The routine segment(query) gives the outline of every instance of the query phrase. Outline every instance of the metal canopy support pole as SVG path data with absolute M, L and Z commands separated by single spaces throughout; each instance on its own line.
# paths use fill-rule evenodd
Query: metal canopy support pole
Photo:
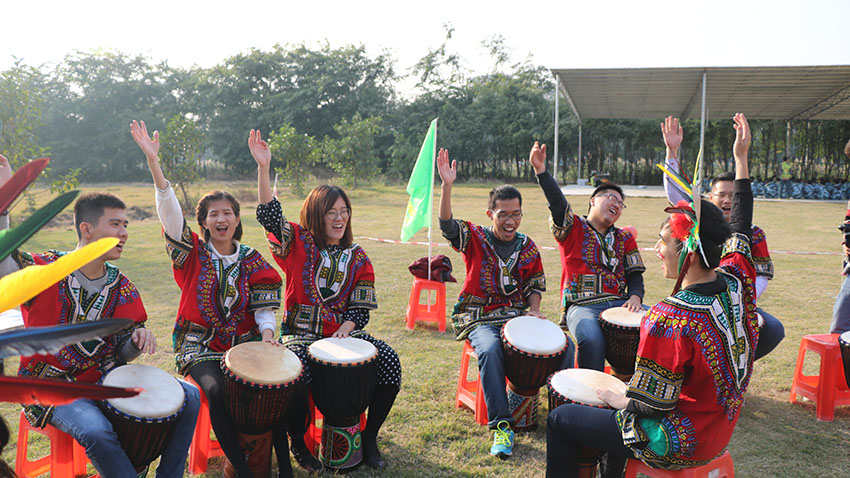
M 582 147 L 582 123 L 579 119 L 578 136 L 578 161 L 577 180 L 577 184 L 581 185 L 581 174 L 582 168 L 581 170 Z
M 555 89 L 554 94 L 555 98 L 554 139 L 554 149 L 553 160 L 554 164 L 553 169 L 553 177 L 557 180 L 558 165 L 559 135 L 559 76 L 555 73 Z
M 786 156 L 790 162 L 791 158 L 791 125 L 789 120 L 786 124 L 786 137 L 785 154 L 785 158 Z
M 699 150 L 703 156 L 701 159 L 704 159 L 704 141 L 705 129 L 706 111 L 706 87 L 707 73 L 703 71 L 702 84 L 701 107 L 700 139 L 700 143 Z M 704 163 L 704 161 L 700 161 L 700 165 L 699 178 L 702 179 L 702 166 Z

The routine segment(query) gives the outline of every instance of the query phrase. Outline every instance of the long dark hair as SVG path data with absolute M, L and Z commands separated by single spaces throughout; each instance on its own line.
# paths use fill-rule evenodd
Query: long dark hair
M 336 186 L 328 185 L 320 185 L 312 190 L 303 203 L 300 214 L 300 225 L 311 233 L 318 248 L 323 250 L 327 245 L 327 237 L 325 227 L 325 213 L 331 209 L 340 196 L 350 211 L 352 210 L 350 201 L 344 190 Z M 353 242 L 352 222 L 353 212 L 349 217 L 344 234 L 340 241 L 340 246 L 349 247 Z

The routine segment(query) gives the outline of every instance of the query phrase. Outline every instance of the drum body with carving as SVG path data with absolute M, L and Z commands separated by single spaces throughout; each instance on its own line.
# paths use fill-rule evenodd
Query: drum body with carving
M 848 388 L 850 388 L 850 330 L 839 335 L 838 340 L 841 355 L 844 367 L 845 377 L 847 384 Z
M 550 377 L 547 384 L 550 413 L 559 406 L 568 403 L 575 403 L 602 408 L 609 408 L 606 403 L 599 399 L 596 393 L 596 389 L 607 389 L 619 394 L 625 394 L 627 387 L 625 383 L 613 376 L 592 369 L 566 369 L 557 372 Z M 595 476 L 595 467 L 601 455 L 599 450 L 586 446 L 581 449 L 580 468 L 580 476 Z
M 324 417 L 319 458 L 327 468 L 339 470 L 347 470 L 356 467 L 362 460 L 360 416 L 366 409 L 371 401 L 377 373 L 377 349 L 370 342 L 352 337 L 345 338 L 327 338 L 319 340 L 310 345 L 308 355 L 310 362 L 312 379 L 311 388 L 315 405 Z
M 507 322 L 501 330 L 501 337 L 503 346 L 505 373 L 508 380 L 507 395 L 512 415 L 515 421 L 514 430 L 534 430 L 537 426 L 537 414 L 539 389 L 546 383 L 548 376 L 561 368 L 567 345 L 566 334 L 555 324 L 547 320 L 529 316 L 515 317 Z
M 112 424 L 123 449 L 137 471 L 143 471 L 163 452 L 176 427 L 177 420 L 184 410 L 186 399 L 183 389 L 177 379 L 159 368 L 136 364 L 131 364 L 118 367 L 110 371 L 103 380 L 103 385 L 117 387 L 139 387 L 145 390 L 137 396 L 126 398 L 113 398 L 100 402 L 101 409 Z
M 598 320 L 606 342 L 606 359 L 617 374 L 630 375 L 634 373 L 636 356 L 640 338 L 640 327 L 645 311 L 631 312 L 623 307 L 613 307 L 603 311 L 599 316 Z

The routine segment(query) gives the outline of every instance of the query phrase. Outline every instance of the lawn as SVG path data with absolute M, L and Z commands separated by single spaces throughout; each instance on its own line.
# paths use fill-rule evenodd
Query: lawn
M 427 253 L 427 246 L 384 243 L 365 239 L 369 237 L 397 239 L 407 200 L 403 187 L 364 187 L 351 191 L 354 234 L 374 263 L 379 306 L 366 329 L 398 350 L 403 366 L 403 385 L 395 406 L 378 440 L 389 466 L 381 473 L 363 469 L 350 476 L 423 477 L 543 476 L 545 471 L 545 426 L 532 433 L 518 435 L 512 459 L 503 462 L 487 454 L 493 435 L 474 422 L 470 411 L 454 407 L 461 346 L 450 332 L 440 334 L 434 324 L 418 325 L 413 332 L 403 326 L 412 277 L 406 266 Z M 773 254 L 776 276 L 758 304 L 785 324 L 786 338 L 775 351 L 756 364 L 745 404 L 729 448 L 739 477 L 786 476 L 846 476 L 850 465 L 850 407 L 839 408 L 832 423 L 816 421 L 813 403 L 791 404 L 787 401 L 800 339 L 805 334 L 826 333 L 835 296 L 840 286 L 840 255 Z M 95 185 L 83 187 L 83 191 L 104 190 L 119 194 L 127 203 L 151 214 L 147 219 L 131 221 L 129 242 L 118 265 L 140 290 L 149 314 L 148 327 L 155 332 L 159 346 L 156 353 L 138 360 L 174 372 L 171 332 L 180 293 L 172 279 L 155 211 L 152 185 Z M 844 214 L 843 203 L 791 201 L 756 201 L 754 221 L 766 231 L 770 250 L 828 252 L 839 251 L 840 233 L 836 229 Z M 560 266 L 554 239 L 548 231 L 546 202 L 536 184 L 522 184 L 525 217 L 519 230 L 531 236 L 541 249 L 549 284 L 541 309 L 552 320 L 558 319 Z M 619 225 L 633 224 L 638 230 L 638 246 L 652 249 L 663 217 L 663 198 L 630 198 Z M 257 248 L 272 262 L 260 227 L 253 217 L 256 204 L 255 184 L 244 182 L 225 185 L 242 202 L 243 242 Z M 455 216 L 484 224 L 488 187 L 481 185 L 457 185 L 453 191 Z M 39 232 L 24 248 L 32 252 L 49 248 L 72 249 L 77 241 L 69 221 Z M 648 305 L 668 295 L 674 283 L 661 277 L 659 261 L 651 251 L 643 251 Z M 12 439 L 1 458 L 13 464 L 19 406 L 2 403 L 0 411 L 12 430 Z M 284 212 L 291 219 L 297 218 L 303 198 L 284 191 L 281 196 Z M 446 246 L 435 246 L 434 252 L 450 256 L 459 280 L 464 276 L 461 256 Z M 577 212 L 586 211 L 587 197 L 568 197 Z M 461 284 L 447 284 L 449 311 Z M 545 424 L 547 413 L 545 394 L 541 394 L 539 422 Z M 16 369 L 17 360 L 6 359 L 7 374 Z M 44 440 L 31 443 L 30 449 L 46 449 Z M 215 463 L 207 476 L 221 476 Z M 427 241 L 425 232 L 418 233 L 413 241 Z M 435 226 L 433 241 L 444 243 Z M 38 194 L 39 203 L 47 199 L 47 194 Z M 297 469 L 296 476 L 307 476 Z

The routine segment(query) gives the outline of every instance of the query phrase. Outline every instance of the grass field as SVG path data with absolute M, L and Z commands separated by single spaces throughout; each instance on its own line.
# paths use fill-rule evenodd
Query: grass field
M 389 466 L 381 474 L 364 468 L 350 476 L 433 477 L 543 476 L 545 471 L 545 426 L 532 433 L 518 435 L 512 459 L 503 462 L 488 455 L 492 434 L 474 422 L 471 412 L 453 407 L 461 348 L 451 332 L 440 334 L 432 324 L 418 325 L 413 332 L 404 328 L 404 316 L 412 278 L 406 266 L 428 252 L 425 246 L 391 244 L 365 240 L 363 236 L 397 239 L 407 199 L 402 187 L 377 187 L 352 190 L 354 233 L 374 263 L 379 306 L 366 330 L 391 344 L 399 353 L 403 367 L 403 387 L 378 440 Z M 839 255 L 797 255 L 773 254 L 776 276 L 758 304 L 785 324 L 786 338 L 775 351 L 756 364 L 747 399 L 729 448 L 734 459 L 737 476 L 845 477 L 850 469 L 850 407 L 839 408 L 834 422 L 826 423 L 815 420 L 813 403 L 788 404 L 788 395 L 801 336 L 826 332 L 841 280 Z M 154 331 L 160 345 L 156 353 L 138 360 L 174 372 L 171 332 L 179 297 L 165 252 L 158 221 L 154 215 L 145 220 L 131 221 L 129 242 L 118 265 L 140 290 L 149 314 L 148 327 Z M 770 250 L 833 252 L 839 250 L 840 234 L 835 227 L 844 216 L 844 204 L 794 201 L 756 201 L 754 222 L 766 231 Z M 530 235 L 541 248 L 549 285 L 541 310 L 555 321 L 558 315 L 560 266 L 554 240 L 548 232 L 546 202 L 536 184 L 519 185 L 524 197 L 524 217 L 520 231 Z M 654 246 L 665 200 L 657 198 L 631 198 L 619 224 L 637 226 L 639 247 L 649 248 Z M 257 248 L 272 262 L 258 223 L 254 220 L 255 185 L 247 182 L 225 185 L 242 202 L 243 242 Z M 453 192 L 455 216 L 483 224 L 489 186 L 457 185 Z M 71 223 L 43 230 L 26 244 L 25 250 L 72 249 L 77 241 Z M 155 215 L 152 185 L 93 185 L 82 190 L 106 190 L 120 195 L 128 203 Z M 674 283 L 660 277 L 660 263 L 652 251 L 642 252 L 646 266 L 647 304 L 653 304 L 668 294 Z M 2 403 L 0 411 L 12 430 L 12 441 L 2 453 L 2 459 L 13 464 L 19 406 Z M 281 193 L 284 213 L 296 219 L 303 198 Z M 456 276 L 462 281 L 464 267 L 460 255 L 443 245 L 433 249 L 452 258 Z M 454 303 L 461 284 L 447 284 L 447 302 Z M 577 211 L 585 212 L 587 197 L 569 197 Z M 538 418 L 543 425 L 548 415 L 544 393 Z M 16 370 L 17 360 L 6 359 L 7 374 Z M 46 450 L 44 441 L 33 442 L 29 448 Z M 221 476 L 214 462 L 207 476 Z M 445 242 L 434 229 L 434 242 Z M 412 240 L 426 241 L 424 231 Z M 814 370 L 816 360 L 807 367 Z

